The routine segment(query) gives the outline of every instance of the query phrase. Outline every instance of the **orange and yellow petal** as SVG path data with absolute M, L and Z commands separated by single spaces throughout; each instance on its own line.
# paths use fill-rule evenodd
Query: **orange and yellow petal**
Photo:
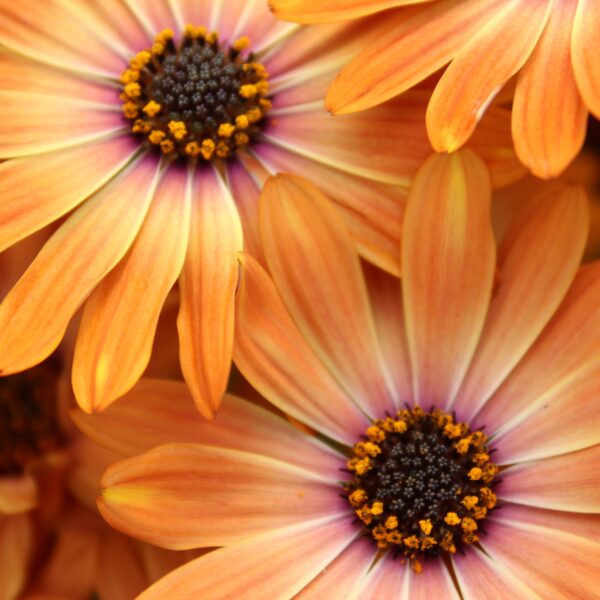
M 37 505 L 38 501 L 38 487 L 34 478 L 30 474 L 26 473 L 22 475 L 11 476 L 4 474 L 0 478 L 0 515 L 7 515 L 23 513 L 29 511 Z
M 0 514 L 0 573 L 2 573 L 2 593 L 4 598 L 11 599 L 19 598 L 26 584 L 30 562 L 33 556 L 34 533 L 33 524 L 29 515 L 25 514 L 6 516 Z

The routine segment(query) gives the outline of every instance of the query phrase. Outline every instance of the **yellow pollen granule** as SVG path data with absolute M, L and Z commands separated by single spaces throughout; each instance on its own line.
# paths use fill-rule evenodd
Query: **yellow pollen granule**
M 416 559 L 412 561 L 411 566 L 413 571 L 416 575 L 420 574 L 423 570 L 422 564 Z
M 130 61 L 130 66 L 132 70 L 137 71 L 141 70 L 150 62 L 151 58 L 151 53 L 146 50 L 142 50 L 135 55 Z
M 176 140 L 181 140 L 187 135 L 187 131 L 185 123 L 181 121 L 169 121 L 168 126 L 169 130 Z
M 143 111 L 146 114 L 150 117 L 154 117 L 155 116 L 159 113 L 161 109 L 161 105 L 155 101 L 151 100 L 144 106 Z
M 419 539 L 414 535 L 408 537 L 403 540 L 405 545 L 409 548 L 411 548 L 418 549 L 420 545 Z
M 380 442 L 384 440 L 386 436 L 384 431 L 378 427 L 374 425 L 371 426 L 366 429 L 366 433 L 371 441 Z
M 496 494 L 486 487 L 484 487 L 479 490 L 481 497 L 482 503 L 487 507 L 485 508 L 491 509 L 495 507 L 497 500 Z
M 258 92 L 258 87 L 254 84 L 245 84 L 240 87 L 239 94 L 244 98 L 248 99 L 254 97 Z
M 433 526 L 431 522 L 431 520 L 427 519 L 419 521 L 419 525 L 422 531 L 427 535 L 432 532 L 431 531 Z
M 130 102 L 126 102 L 128 103 L 123 104 L 122 109 L 124 116 L 129 119 L 133 119 L 137 117 L 139 113 L 138 109 L 136 104 Z
M 486 464 L 489 460 L 490 456 L 486 453 L 479 453 L 474 455 L 472 460 L 477 466 L 481 467 Z
M 389 543 L 396 544 L 400 544 L 402 540 L 402 536 L 401 533 L 396 530 L 388 532 L 386 538 Z
M 160 143 L 160 145 L 161 149 L 164 154 L 168 154 L 174 151 L 175 147 L 174 143 L 170 140 L 165 140 Z
M 374 502 L 371 508 L 371 513 L 374 515 L 379 515 L 383 513 L 384 507 L 384 506 L 382 502 Z
M 235 121 L 236 125 L 236 127 L 240 129 L 244 129 L 248 128 L 249 124 L 249 123 L 248 119 L 246 115 L 241 115 L 237 116 Z
M 359 506 L 363 504 L 368 499 L 366 491 L 362 489 L 357 489 L 352 492 L 349 496 L 349 500 L 352 506 Z
M 458 437 L 462 434 L 461 428 L 459 424 L 448 424 L 444 427 L 444 431 L 445 435 L 451 439 Z
M 367 525 L 369 525 L 372 521 L 372 515 L 368 507 L 365 506 L 360 509 L 356 511 L 355 511 L 358 517 L 361 521 Z
M 232 46 L 234 50 L 238 51 L 239 52 L 247 48 L 250 44 L 250 40 L 247 36 L 243 36 L 235 41 Z
M 472 544 L 478 541 L 479 540 L 478 536 L 473 533 L 474 532 L 465 532 L 462 537 L 462 541 L 468 544 Z
M 224 123 L 219 126 L 218 130 L 218 134 L 220 137 L 229 138 L 231 137 L 235 130 L 235 126 L 229 123 Z
M 383 526 L 379 525 L 372 529 L 372 536 L 376 539 L 386 539 L 386 532 Z
M 396 529 L 398 526 L 398 521 L 397 517 L 393 516 L 391 516 L 386 519 L 385 523 L 385 527 L 388 529 Z
M 238 147 L 247 145 L 250 141 L 250 139 L 248 135 L 244 133 L 236 133 L 234 137 L 235 142 Z
M 421 548 L 422 550 L 426 550 L 431 548 L 436 545 L 437 545 L 437 541 L 432 537 L 431 536 L 427 536 L 421 540 Z
M 151 49 L 153 55 L 161 56 L 165 51 L 165 49 L 166 49 L 164 44 L 160 42 L 154 42 Z
M 135 99 L 141 96 L 141 87 L 139 83 L 133 82 L 134 83 L 129 83 L 123 88 L 125 95 L 129 98 Z
M 185 147 L 185 153 L 189 156 L 193 157 L 194 158 L 200 155 L 201 153 L 201 149 L 199 145 L 195 142 L 189 142 Z
M 461 528 L 466 532 L 471 532 L 477 530 L 477 524 L 475 520 L 471 518 L 467 517 L 466 517 L 462 519 Z
M 444 519 L 445 522 L 449 525 L 455 525 L 459 524 L 461 520 L 457 514 L 458 513 L 452 512 L 448 512 Z
M 463 438 L 456 443 L 454 447 L 459 454 L 463 455 L 467 453 L 469 448 L 470 442 L 471 441 L 467 438 Z
M 153 130 L 148 137 L 149 141 L 153 144 L 158 145 L 164 140 L 166 136 L 165 132 L 161 130 Z
M 472 480 L 476 481 L 481 479 L 483 474 L 482 469 L 478 467 L 474 467 L 468 472 L 468 477 Z
M 473 509 L 473 514 L 475 518 L 475 519 L 480 520 L 484 518 L 487 514 L 487 508 L 483 506 L 479 507 L 477 507 Z
M 465 496 L 462 500 L 461 502 L 466 508 L 470 510 L 471 509 L 478 503 L 479 499 L 477 496 Z
M 139 81 L 140 75 L 139 71 L 135 71 L 128 69 L 122 73 L 120 77 L 120 81 L 125 85 Z
M 216 148 L 216 152 L 217 156 L 221 158 L 225 158 L 229 156 L 230 152 L 229 147 L 223 141 L 219 141 Z
M 215 143 L 210 139 L 206 139 L 202 141 L 201 150 L 202 157 L 206 160 L 210 160 L 215 150 Z

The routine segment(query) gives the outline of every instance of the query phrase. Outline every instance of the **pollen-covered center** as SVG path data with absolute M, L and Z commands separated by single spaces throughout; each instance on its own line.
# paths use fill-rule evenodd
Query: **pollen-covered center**
M 131 59 L 129 67 L 121 76 L 124 117 L 131 122 L 132 133 L 143 137 L 169 157 L 208 160 L 231 157 L 238 148 L 245 147 L 258 137 L 271 103 L 267 97 L 269 89 L 266 69 L 249 54 L 244 57 L 249 41 L 245 36 L 227 47 L 221 44 L 215 31 L 209 34 L 205 28 L 187 25 L 179 42 L 175 41 L 173 31 L 166 29 L 157 36 L 151 48 L 140 52 Z
M 0 476 L 22 474 L 27 465 L 41 455 L 62 446 L 63 440 L 58 420 L 56 390 L 58 366 L 53 358 L 27 372 L 0 378 Z
M 494 480 L 499 468 L 491 462 L 485 434 L 480 431 L 471 432 L 466 424 L 455 422 L 452 416 L 438 410 L 426 412 L 416 406 L 411 410 L 398 411 L 396 418 L 377 420 L 367 429 L 365 439 L 353 446 L 353 457 L 346 463 L 353 479 L 344 483 L 344 490 L 351 505 L 367 533 L 381 549 L 390 549 L 409 558 L 416 573 L 422 569 L 420 559 L 438 555 L 443 552 L 454 553 L 464 544 L 477 542 L 483 518 L 496 506 L 496 496 L 493 491 Z

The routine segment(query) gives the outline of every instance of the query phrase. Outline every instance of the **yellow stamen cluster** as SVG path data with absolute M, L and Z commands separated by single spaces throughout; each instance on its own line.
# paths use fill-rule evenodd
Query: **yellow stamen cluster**
M 422 569 L 419 558 L 440 552 L 455 553 L 461 544 L 472 544 L 478 540 L 479 523 L 496 505 L 496 496 L 489 486 L 497 473 L 497 466 L 489 462 L 490 456 L 487 447 L 487 437 L 481 431 L 471 432 L 465 423 L 455 422 L 453 416 L 438 410 L 426 412 L 419 407 L 398 411 L 396 416 L 376 420 L 367 429 L 363 440 L 354 445 L 352 456 L 347 462 L 347 468 L 353 477 L 344 486 L 348 500 L 356 515 L 380 549 L 395 548 L 410 559 L 416 573 Z
M 188 24 L 184 28 L 180 42 L 176 44 L 174 31 L 166 29 L 156 36 L 150 48 L 137 52 L 121 75 L 122 90 L 120 95 L 124 117 L 131 122 L 131 133 L 143 136 L 149 145 L 157 147 L 168 157 L 210 160 L 228 158 L 259 135 L 266 114 L 272 105 L 268 97 L 269 92 L 268 73 L 262 64 L 254 61 L 251 54 L 244 60 L 241 55 L 250 45 L 250 40 L 244 36 L 233 42 L 228 49 L 221 48 L 217 32 L 208 32 L 205 27 Z

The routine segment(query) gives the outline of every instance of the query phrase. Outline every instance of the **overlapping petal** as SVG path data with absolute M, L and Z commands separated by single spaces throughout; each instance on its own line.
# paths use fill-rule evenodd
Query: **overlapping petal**
M 600 27 L 600 5 L 592 0 L 578 0 L 576 13 L 571 38 L 571 57 L 574 75 L 576 80 L 578 89 L 587 107 L 596 117 L 600 119 L 600 69 L 596 60 L 597 34 Z

